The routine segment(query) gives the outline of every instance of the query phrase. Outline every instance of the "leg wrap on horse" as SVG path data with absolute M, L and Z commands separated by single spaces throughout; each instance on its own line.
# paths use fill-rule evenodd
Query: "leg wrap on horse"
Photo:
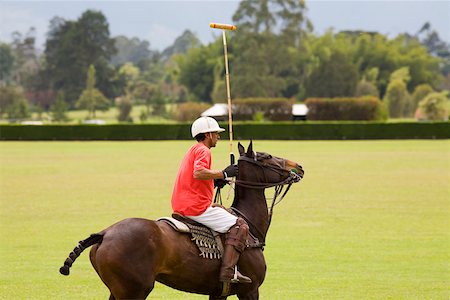
M 248 236 L 249 228 L 246 222 L 242 218 L 238 218 L 235 225 L 231 227 L 226 235 L 225 243 L 225 247 L 224 255 L 222 259 L 222 264 L 220 272 L 220 276 L 219 280 L 223 282 L 236 283 L 251 283 L 251 279 L 245 276 L 238 272 L 236 266 L 239 259 L 241 253 L 245 250 L 246 246 L 246 241 Z

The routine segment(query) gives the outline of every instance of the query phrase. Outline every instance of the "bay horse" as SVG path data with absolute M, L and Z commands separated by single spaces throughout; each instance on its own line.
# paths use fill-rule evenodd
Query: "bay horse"
M 67 275 L 72 264 L 84 249 L 91 246 L 90 255 L 91 263 L 101 279 L 110 291 L 110 299 L 145 299 L 152 291 L 155 281 L 185 292 L 209 295 L 209 299 L 225 299 L 230 295 L 236 295 L 240 299 L 259 299 L 259 287 L 264 281 L 266 270 L 263 248 L 269 227 L 276 198 L 281 195 L 278 202 L 284 197 L 292 184 L 300 180 L 304 173 L 300 165 L 292 161 L 272 156 L 266 153 L 253 151 L 252 141 L 247 150 L 239 143 L 238 175 L 235 182 L 235 194 L 231 209 L 239 216 L 247 221 L 251 234 L 257 242 L 247 246 L 238 263 L 238 269 L 252 279 L 252 284 L 232 284 L 224 295 L 222 284 L 219 280 L 220 259 L 206 259 L 199 256 L 199 250 L 191 240 L 190 234 L 177 232 L 165 222 L 136 218 L 125 219 L 80 242 L 70 254 L 60 269 L 60 274 Z M 267 187 L 275 187 L 275 193 L 270 210 L 267 204 L 264 192 Z M 289 186 L 283 194 L 282 190 L 285 185 Z

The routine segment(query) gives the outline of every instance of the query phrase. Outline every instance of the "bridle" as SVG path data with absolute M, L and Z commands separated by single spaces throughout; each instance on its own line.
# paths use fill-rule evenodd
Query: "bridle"
M 238 179 L 235 180 L 235 184 L 242 187 L 252 189 L 264 189 L 272 187 L 275 187 L 275 193 L 269 210 L 268 227 L 269 228 L 271 223 L 273 212 L 274 206 L 280 203 L 284 198 L 288 192 L 293 183 L 299 182 L 303 177 L 293 171 L 289 171 L 284 168 L 271 164 L 259 161 L 255 152 L 254 159 L 246 156 L 241 156 L 238 160 L 238 162 L 243 162 L 252 164 L 257 166 L 261 168 L 266 182 L 255 182 Z M 266 172 L 268 170 L 275 172 L 281 175 L 281 177 L 286 179 L 276 182 L 268 182 Z M 232 206 L 231 208 L 233 211 L 244 218 L 260 235 L 261 237 L 265 236 L 257 229 L 257 227 L 252 224 L 251 220 L 247 217 L 242 212 Z M 284 191 L 284 189 L 287 184 L 287 187 Z

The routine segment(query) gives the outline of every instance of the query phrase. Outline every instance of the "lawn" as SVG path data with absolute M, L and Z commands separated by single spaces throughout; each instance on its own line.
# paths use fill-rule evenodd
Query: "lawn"
M 268 268 L 267 276 L 260 292 L 262 299 L 449 299 L 449 244 L 450 140 L 410 140 L 404 141 L 254 141 L 254 149 L 290 159 L 302 164 L 306 172 L 304 180 L 293 187 L 282 203 L 276 208 L 265 251 Z M 109 293 L 90 265 L 87 249 L 77 260 L 68 277 L 60 276 L 58 269 L 77 242 L 90 234 L 126 217 L 143 217 L 153 219 L 171 214 L 170 199 L 174 179 L 180 160 L 192 141 L 150 141 L 146 142 L 1 142 L 0 148 L 0 299 L 107 299 Z M 206 297 L 183 293 L 158 284 L 148 299 L 207 299 Z M 213 150 L 214 168 L 224 168 L 228 162 L 228 141 L 223 141 Z

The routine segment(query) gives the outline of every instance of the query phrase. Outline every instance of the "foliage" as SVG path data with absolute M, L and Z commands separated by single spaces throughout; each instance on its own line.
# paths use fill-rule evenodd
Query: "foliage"
M 122 75 L 127 83 L 127 88 L 131 89 L 138 79 L 140 74 L 140 70 L 132 63 L 131 62 L 127 62 L 120 67 L 118 71 L 118 75 Z
M 14 57 L 13 52 L 11 48 L 8 44 L 2 43 L 0 43 L 0 82 L 9 82 L 11 79 L 14 62 Z
M 294 46 L 298 44 L 306 32 L 312 31 L 312 24 L 305 16 L 306 8 L 305 1 L 279 0 L 242 0 L 237 10 L 233 16 L 233 20 L 244 36 L 248 33 L 261 34 L 268 34 L 277 32 L 282 36 L 284 40 Z
M 292 109 L 293 101 L 289 99 L 285 98 L 245 98 L 243 99 L 237 99 L 233 101 L 233 106 L 232 110 L 233 114 L 233 118 L 236 120 L 245 120 L 262 119 L 274 121 L 288 120 L 292 120 Z
M 96 110 L 100 110 L 104 111 L 109 109 L 110 102 L 99 90 L 95 88 L 96 82 L 95 76 L 96 72 L 95 68 L 92 64 L 89 68 L 88 72 L 86 88 L 82 93 L 78 100 L 76 104 L 78 108 L 87 109 L 89 113 L 89 117 L 95 118 L 95 114 Z
M 448 97 L 448 90 L 440 93 L 434 92 L 427 95 L 419 104 L 420 109 L 427 119 L 435 121 L 440 120 L 447 120 L 449 116 L 450 104 L 450 100 Z
M 417 86 L 416 86 L 412 95 L 412 106 L 415 112 L 418 107 L 419 103 L 429 94 L 435 91 L 433 89 L 429 84 L 422 84 Z
M 450 74 L 450 44 L 446 43 L 447 42 L 441 40 L 437 32 L 433 30 L 430 23 L 426 22 L 418 32 L 415 37 L 419 39 L 422 44 L 427 48 L 429 53 L 442 59 L 441 65 L 441 69 L 444 76 Z
M 234 137 L 237 140 L 335 140 L 352 139 L 356 140 L 373 139 L 450 139 L 450 122 L 370 122 L 351 121 L 345 122 L 294 122 L 290 121 L 282 122 L 261 122 L 247 121 L 233 123 Z M 32 140 L 36 141 L 41 140 L 127 140 L 187 140 L 192 141 L 190 121 L 176 124 L 109 124 L 100 126 L 86 125 L 54 125 L 26 126 L 14 124 L 0 125 L 0 140 Z M 223 134 L 222 139 L 228 139 L 230 133 L 226 131 Z M 221 124 L 222 128 L 227 128 L 226 124 Z M 323 149 L 325 154 L 330 149 Z
M 337 52 L 333 52 L 328 60 L 324 61 L 311 75 L 306 82 L 307 97 L 341 97 L 355 94 L 356 84 L 359 76 L 356 66 L 341 53 Z
M 182 36 L 177 37 L 172 45 L 166 48 L 162 53 L 162 58 L 163 60 L 167 60 L 171 57 L 176 54 L 186 54 L 189 50 L 189 49 L 198 47 L 201 43 L 199 39 L 190 30 L 186 30 L 180 35 Z
M 407 102 L 410 96 L 409 95 L 406 85 L 403 81 L 398 80 L 390 83 L 388 87 L 387 91 L 383 100 L 384 100 L 388 108 L 390 118 L 398 118 L 406 116 L 404 113 Z
M 381 101 L 377 97 L 371 96 L 364 96 L 366 97 L 354 98 L 308 98 L 305 102 L 308 108 L 308 120 L 383 120 L 383 109 Z
M 355 92 L 355 97 L 365 96 L 369 95 L 370 96 L 379 97 L 379 93 L 377 87 L 372 82 L 364 80 L 359 81 L 356 87 Z
M 12 46 L 14 50 L 15 61 L 14 66 L 14 73 L 15 83 L 27 87 L 29 86 L 32 79 L 35 76 L 39 69 L 39 64 L 35 47 L 36 31 L 34 27 L 31 27 L 25 35 L 17 31 L 13 32 L 12 36 L 13 40 L 12 42 Z
M 282 97 L 303 100 L 307 97 L 346 97 L 369 95 L 392 100 L 385 103 L 400 112 L 392 112 L 392 116 L 410 117 L 418 103 L 416 98 L 410 100 L 407 94 L 423 83 L 438 91 L 448 89 L 450 81 L 450 49 L 448 44 L 442 41 L 428 22 L 415 36 L 403 34 L 393 38 L 375 32 L 353 31 L 334 32 L 330 30 L 320 35 L 312 32 L 313 27 L 307 16 L 307 8 L 304 0 L 245 0 L 240 2 L 232 18 L 239 30 L 235 32 L 227 32 L 228 48 L 232 99 L 253 97 L 272 98 Z M 122 36 L 110 38 L 108 21 L 100 11 L 87 10 L 77 19 L 69 21 L 56 16 L 50 21 L 44 54 L 40 56 L 35 46 L 36 31 L 32 28 L 24 34 L 15 31 L 12 44 L 0 44 L 0 82 L 22 86 L 29 102 L 40 111 L 46 111 L 54 101 L 56 91 L 63 90 L 69 107 L 73 109 L 83 90 L 89 65 L 94 65 L 96 70 L 97 90 L 111 99 L 131 93 L 134 102 L 147 104 L 147 114 L 165 115 L 166 103 L 181 103 L 189 100 L 210 103 L 223 102 L 226 98 L 222 37 L 202 46 L 195 34 L 187 30 L 175 39 L 174 43 L 162 52 L 151 49 L 148 41 Z M 143 86 L 142 81 L 152 86 L 153 92 L 135 91 Z M 404 83 L 406 91 L 396 83 L 397 79 Z M 396 88 L 391 88 L 387 96 L 389 84 Z
M 200 117 L 201 113 L 208 109 L 210 106 L 209 104 L 196 102 L 187 102 L 185 103 L 180 104 L 177 106 L 176 115 L 176 120 L 179 121 L 185 122 L 186 121 L 192 121 Z
M 109 66 L 108 62 L 116 50 L 114 47 L 114 40 L 110 39 L 109 25 L 105 17 L 102 13 L 97 11 L 87 10 L 75 21 L 69 21 L 56 17 L 51 20 L 50 29 L 46 43 L 45 52 L 51 86 L 58 90 L 64 90 L 66 97 L 71 106 L 81 93 L 86 78 L 86 74 L 90 65 L 94 65 L 97 71 L 98 83 L 98 88 L 108 96 L 115 97 L 113 80 L 114 74 L 114 70 Z
M 132 98 L 128 95 L 125 96 L 116 98 L 115 102 L 117 107 L 119 111 L 119 115 L 117 116 L 117 120 L 120 122 L 133 122 L 132 118 L 130 116 L 131 110 L 132 112 L 133 104 L 130 98 Z
M 192 48 L 184 57 L 180 57 L 179 64 L 180 67 L 179 82 L 186 86 L 194 99 L 204 102 L 212 102 L 211 93 L 213 88 L 214 80 L 213 73 L 214 75 L 214 66 L 217 61 L 216 57 L 220 57 L 220 54 L 216 54 L 209 51 L 211 47 L 201 46 L 198 48 Z
M 67 104 L 64 99 L 64 93 L 63 91 L 59 91 L 56 97 L 56 101 L 55 102 L 51 107 L 51 112 L 52 120 L 56 122 L 63 122 L 68 121 L 68 118 L 66 114 L 67 110 Z
M 30 113 L 29 109 L 29 105 L 22 90 L 19 88 L 13 86 L 9 86 L 1 87 L 0 85 L 0 118 L 6 113 L 8 119 L 24 119 L 29 117 Z
M 148 116 L 150 113 L 150 108 L 152 105 L 152 100 L 154 99 L 156 92 L 156 87 L 152 84 L 146 81 L 142 80 L 141 80 L 137 82 L 133 88 L 132 94 L 134 98 L 135 98 L 137 103 L 144 103 L 146 106 L 147 110 L 146 112 Z
M 122 65 L 128 62 L 132 63 L 136 65 L 140 62 L 149 58 L 153 54 L 151 50 L 149 49 L 150 45 L 149 41 L 143 40 L 141 41 L 138 37 L 128 38 L 125 36 L 121 35 L 114 38 L 114 45 L 117 50 L 115 54 L 111 56 L 111 63 L 116 66 Z

